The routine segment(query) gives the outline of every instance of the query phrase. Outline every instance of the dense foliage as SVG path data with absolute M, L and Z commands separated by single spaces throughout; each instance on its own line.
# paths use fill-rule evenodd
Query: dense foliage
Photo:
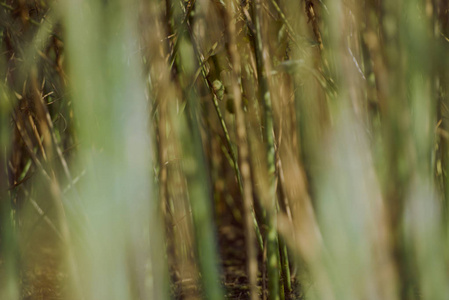
M 449 292 L 449 93 L 449 2 L 445 0 L 301 0 L 240 0 L 94 0 L 0 0 L 0 299 L 329 299 L 447 299 Z

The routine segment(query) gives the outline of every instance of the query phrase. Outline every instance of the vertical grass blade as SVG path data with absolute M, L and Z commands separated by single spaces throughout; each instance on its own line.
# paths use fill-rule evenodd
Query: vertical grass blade
M 250 299 L 254 300 L 258 299 L 257 284 L 257 272 L 258 268 L 257 263 L 256 232 L 254 227 L 258 225 L 253 213 L 253 193 L 251 177 L 251 173 L 249 159 L 249 148 L 244 111 L 243 112 L 241 85 L 240 87 L 241 77 L 241 62 L 237 47 L 237 32 L 233 17 L 236 11 L 232 1 L 227 1 L 227 11 L 225 15 L 227 37 L 229 45 L 228 49 L 232 67 L 231 85 L 234 102 L 236 119 L 236 131 L 237 141 L 239 170 L 241 170 L 242 192 L 244 215 L 244 219 L 246 254 L 246 268 L 249 281 Z
M 216 300 L 223 299 L 223 294 L 219 278 L 219 274 L 216 243 L 216 232 L 213 220 L 214 214 L 211 201 L 212 195 L 208 173 L 206 166 L 199 122 L 199 108 L 198 97 L 191 83 L 196 67 L 193 46 L 184 34 L 179 37 L 179 67 L 185 74 L 180 78 L 184 97 L 187 102 L 187 109 L 183 115 L 179 116 L 178 125 L 178 134 L 182 137 L 183 165 L 183 169 L 187 180 L 189 197 L 191 206 L 195 233 L 195 238 L 201 275 L 201 279 L 206 299 Z
M 13 193 L 8 184 L 10 182 L 8 176 L 8 164 L 11 149 L 9 143 L 11 127 L 9 123 L 9 115 L 11 107 L 10 93 L 4 84 L 0 82 L 0 299 L 19 299 L 19 274 L 17 234 L 17 228 L 15 228 L 15 218 L 12 200 L 9 193 Z M 3 64 L 0 58 L 0 70 L 3 70 Z
M 404 211 L 404 235 L 409 258 L 408 265 L 416 265 L 416 284 L 423 299 L 445 299 L 449 293 L 449 289 L 446 283 L 449 279 L 449 274 L 446 267 L 448 263 L 447 250 L 447 241 L 442 229 L 444 210 L 441 204 L 440 195 L 435 192 L 435 169 L 434 155 L 435 135 L 434 130 L 436 122 L 434 109 L 436 102 L 436 67 L 440 62 L 435 59 L 438 48 L 438 44 L 434 41 L 434 16 L 436 7 L 427 1 L 413 0 L 404 3 L 403 10 L 408 18 L 404 20 L 402 29 L 404 53 L 407 59 L 406 67 L 410 93 L 409 99 L 410 103 L 411 119 L 410 127 L 411 131 L 409 148 L 412 153 L 414 171 L 411 175 Z M 409 20 L 420 20 L 414 22 Z
M 254 43 L 259 89 L 259 96 L 263 105 L 263 135 L 266 148 L 267 170 L 267 193 L 266 197 L 268 207 L 266 208 L 269 213 L 267 216 L 267 223 L 268 227 L 266 232 L 267 254 L 268 290 L 270 300 L 275 300 L 280 298 L 279 251 L 276 223 L 276 208 L 275 173 L 275 153 L 273 123 L 273 116 L 271 98 L 267 78 L 266 63 L 264 58 L 268 55 L 263 39 L 261 14 L 262 6 L 261 0 L 256 0 L 251 3 L 252 13 L 254 21 L 255 33 Z
M 80 224 L 73 220 L 72 226 L 79 229 L 75 232 L 78 242 L 76 247 L 84 298 L 89 299 L 147 299 L 153 296 L 153 290 L 165 288 L 154 284 L 159 275 L 161 261 L 150 260 L 150 247 L 164 249 L 164 245 L 155 245 L 162 240 L 151 238 L 160 234 L 161 229 L 155 220 L 157 199 L 152 192 L 151 165 L 151 147 L 149 135 L 149 108 L 145 93 L 145 86 L 140 76 L 141 72 L 137 26 L 137 2 L 119 1 L 65 1 L 64 6 L 64 17 L 67 30 L 67 50 L 69 54 L 70 77 L 72 81 L 73 98 L 80 142 L 79 168 L 86 170 L 85 180 L 80 183 L 82 188 L 80 212 L 87 214 L 87 223 Z M 165 295 L 161 292 L 155 295 Z

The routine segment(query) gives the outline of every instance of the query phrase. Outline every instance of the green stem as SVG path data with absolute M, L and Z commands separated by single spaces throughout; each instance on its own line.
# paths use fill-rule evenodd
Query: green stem
M 238 157 L 231 140 L 227 126 L 220 108 L 219 103 L 218 97 L 210 81 L 207 76 L 207 72 L 205 66 L 205 62 L 202 56 L 199 52 L 198 47 L 194 38 L 192 34 L 190 35 L 201 71 L 202 76 L 205 84 L 211 93 L 212 97 L 212 101 L 214 108 L 216 112 L 225 137 L 226 145 L 229 150 L 231 156 L 232 162 L 232 166 L 234 169 L 238 183 L 240 193 L 243 197 L 244 193 L 243 186 L 242 177 L 238 162 Z M 259 245 L 260 249 L 263 249 L 263 245 L 262 238 L 257 220 L 254 214 L 252 214 L 253 218 L 253 222 L 255 227 L 257 240 Z M 190 27 L 189 32 L 191 33 Z
M 281 268 L 283 276 L 284 289 L 287 295 L 289 295 L 290 294 L 292 290 L 290 274 L 289 260 L 288 255 L 287 247 L 283 238 L 279 237 L 280 254 Z
M 267 262 L 268 284 L 269 300 L 278 300 L 280 296 L 280 287 L 279 264 L 278 258 L 279 256 L 279 249 L 277 236 L 276 219 L 276 206 L 275 183 L 275 152 L 273 132 L 273 118 L 271 98 L 267 80 L 267 76 L 263 56 L 264 48 L 262 36 L 261 21 L 261 0 L 256 0 L 252 2 L 252 10 L 255 29 L 255 39 L 253 40 L 255 51 L 259 88 L 259 92 L 264 108 L 264 137 L 266 145 L 268 176 L 268 193 L 269 205 L 268 210 L 271 214 L 267 218 L 267 223 L 268 229 L 266 233 L 267 245 Z
M 219 274 L 214 225 L 212 216 L 214 215 L 211 203 L 212 195 L 209 179 L 207 174 L 205 158 L 198 119 L 198 98 L 194 88 L 188 83 L 194 79 L 195 65 L 189 62 L 193 59 L 191 50 L 192 45 L 187 36 L 180 36 L 178 59 L 177 58 L 178 69 L 184 71 L 180 79 L 180 83 L 183 94 L 187 102 L 187 112 L 185 116 L 187 124 L 183 124 L 181 119 L 178 128 L 179 132 L 179 136 L 183 137 L 182 141 L 184 173 L 187 179 L 189 196 L 191 204 L 194 227 L 196 238 L 197 252 L 201 273 L 201 278 L 206 298 L 213 300 L 223 299 L 223 294 L 219 279 Z

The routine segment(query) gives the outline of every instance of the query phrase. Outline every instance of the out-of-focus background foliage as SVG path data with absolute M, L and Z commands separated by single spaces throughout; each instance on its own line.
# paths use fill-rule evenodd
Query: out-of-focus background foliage
M 0 0 L 0 299 L 252 299 L 355 299 L 434 299 L 449 299 L 449 0 L 299 0 Z

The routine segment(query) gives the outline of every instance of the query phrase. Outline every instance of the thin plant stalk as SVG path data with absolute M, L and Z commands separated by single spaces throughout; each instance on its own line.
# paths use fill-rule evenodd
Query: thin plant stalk
M 205 63 L 204 56 L 199 52 L 199 48 L 196 40 L 192 32 L 191 26 L 187 23 L 187 27 L 198 62 L 202 77 L 206 86 L 211 93 L 213 105 L 218 117 L 222 129 L 225 136 L 226 145 L 231 156 L 231 162 L 235 172 L 241 196 L 245 199 L 245 192 L 241 169 L 241 163 L 233 145 L 224 117 L 219 104 L 219 98 L 207 75 L 207 71 L 205 67 Z M 254 209 L 250 210 L 250 215 L 255 232 L 258 244 L 260 249 L 263 250 L 263 240 L 261 235 L 259 226 Z M 232 25 L 230 25 L 226 27 L 227 36 L 231 36 L 230 29 Z M 233 93 L 235 92 L 234 87 L 235 81 L 233 76 Z M 232 49 L 230 52 L 231 60 L 233 59 Z M 244 174 L 248 177 L 249 181 L 251 178 L 250 174 Z M 239 87 L 238 93 L 240 93 L 240 100 L 241 98 L 241 91 L 239 86 L 236 87 Z M 252 187 L 251 189 L 251 200 L 252 198 Z M 253 203 L 252 199 L 249 203 Z M 229 19 L 229 16 L 224 17 Z M 236 74 L 232 73 L 234 77 Z M 235 54 L 238 54 L 236 50 Z M 241 123 L 245 125 L 245 122 Z M 238 135 L 238 128 L 237 133 Z
M 9 93 L 4 84 L 0 83 L 0 258 L 4 261 L 0 272 L 0 298 L 5 299 L 19 299 L 19 270 L 17 245 L 17 238 L 15 226 L 15 216 L 10 195 L 15 191 L 8 188 L 8 170 L 7 163 L 9 159 L 9 154 L 10 148 L 7 143 L 10 137 L 10 127 L 8 124 L 8 115 L 10 111 Z M 4 65 L 0 64 L 1 68 Z
M 140 76 L 141 72 L 138 47 L 137 24 L 135 16 L 137 3 L 117 0 L 107 2 L 63 1 L 63 13 L 67 35 L 72 94 L 80 143 L 78 165 L 86 169 L 85 180 L 81 181 L 83 209 L 75 213 L 86 213 L 88 223 L 81 225 L 76 233 L 78 242 L 75 246 L 82 288 L 78 291 L 87 299 L 123 299 L 150 298 L 152 293 L 150 287 L 157 289 L 164 287 L 148 284 L 148 280 L 160 275 L 158 264 L 164 261 L 151 260 L 149 247 L 163 249 L 165 245 L 158 245 L 159 239 L 152 239 L 151 231 L 155 231 L 155 237 L 162 229 L 153 223 L 157 201 L 152 196 L 152 181 L 150 177 L 152 147 L 149 136 L 148 115 L 149 111 L 144 92 L 145 86 Z M 76 220 L 71 220 L 75 229 Z
M 441 227 L 444 210 L 434 186 L 435 165 L 432 159 L 434 151 L 435 140 L 434 127 L 436 123 L 434 110 L 436 94 L 434 81 L 437 62 L 434 54 L 438 48 L 434 40 L 434 35 L 432 18 L 435 7 L 430 3 L 426 3 L 426 10 L 418 9 L 424 2 L 417 0 L 405 2 L 402 8 L 411 19 L 421 21 L 407 23 L 405 19 L 401 29 L 405 38 L 401 40 L 405 54 L 408 60 L 406 67 L 410 92 L 411 132 L 410 138 L 414 155 L 414 173 L 409 184 L 409 191 L 405 201 L 404 216 L 404 235 L 407 242 L 407 249 L 413 256 L 418 267 L 417 283 L 424 299 L 445 299 L 449 293 L 449 287 L 445 284 L 449 279 L 449 275 L 445 266 L 442 262 L 447 262 L 446 238 Z
M 181 28 L 178 35 L 179 50 L 177 60 L 178 68 L 183 71 L 183 76 L 180 77 L 180 85 L 187 104 L 187 109 L 179 117 L 177 126 L 178 134 L 182 139 L 181 141 L 183 153 L 183 169 L 187 180 L 189 197 L 192 210 L 192 214 L 194 226 L 197 256 L 200 268 L 202 285 L 206 298 L 213 300 L 223 299 L 223 294 L 219 279 L 219 274 L 215 233 L 216 232 L 212 217 L 214 216 L 211 200 L 212 192 L 206 166 L 198 117 L 199 105 L 195 89 L 190 83 L 196 69 L 194 61 L 194 52 L 192 44 L 188 41 L 187 34 L 183 33 L 184 29 Z
M 267 215 L 267 224 L 268 226 L 266 234 L 267 246 L 267 264 L 269 300 L 277 300 L 280 296 L 279 256 L 279 249 L 277 236 L 276 219 L 276 203 L 275 180 L 275 153 L 272 105 L 271 102 L 271 97 L 269 89 L 264 58 L 266 54 L 262 35 L 261 6 L 261 0 L 256 0 L 252 2 L 252 13 L 255 29 L 255 34 L 254 43 L 259 89 L 259 93 L 263 106 L 264 116 L 263 121 L 264 130 L 263 134 L 266 150 L 268 185 L 266 198 L 268 203 L 267 211 L 269 211 L 269 215 Z
M 253 196 L 250 164 L 249 163 L 249 150 L 248 139 L 245 122 L 245 117 L 242 106 L 242 96 L 240 83 L 241 69 L 240 56 L 237 49 L 236 32 L 236 27 L 232 17 L 236 13 L 233 1 L 227 1 L 227 11 L 225 15 L 226 24 L 225 24 L 227 36 L 229 53 L 232 67 L 231 87 L 234 101 L 235 113 L 236 130 L 239 164 L 241 172 L 242 182 L 242 192 L 244 212 L 244 223 L 246 243 L 246 263 L 249 281 L 250 293 L 250 299 L 254 300 L 258 299 L 257 286 L 257 259 L 256 238 L 254 225 L 257 224 L 254 217 L 253 210 Z

